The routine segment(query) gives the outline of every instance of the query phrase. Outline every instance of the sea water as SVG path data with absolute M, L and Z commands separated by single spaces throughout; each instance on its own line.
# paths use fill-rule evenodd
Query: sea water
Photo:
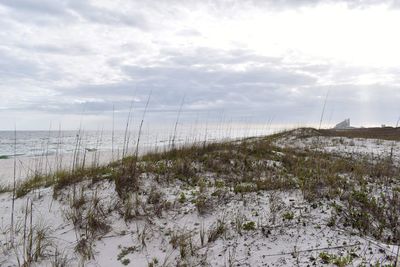
M 48 172 L 60 168 L 70 168 L 74 157 L 78 152 L 82 160 L 84 154 L 88 164 L 96 162 L 101 164 L 118 159 L 123 155 L 132 154 L 137 146 L 140 153 L 168 148 L 172 145 L 177 145 L 224 140 L 271 134 L 282 129 L 274 128 L 267 125 L 255 124 L 219 124 L 217 125 L 179 125 L 167 128 L 163 127 L 142 127 L 141 131 L 131 129 L 114 131 L 85 131 L 81 130 L 67 131 L 0 131 L 0 183 L 10 183 L 13 179 L 15 163 L 17 167 L 17 179 L 22 179 L 30 175 L 35 171 Z

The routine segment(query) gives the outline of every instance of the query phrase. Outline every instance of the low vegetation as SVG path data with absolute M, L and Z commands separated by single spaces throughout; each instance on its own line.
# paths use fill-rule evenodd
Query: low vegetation
M 116 213 L 127 222 L 148 220 L 154 217 L 161 217 L 170 210 L 182 207 L 194 207 L 200 217 L 207 217 L 216 207 L 224 205 L 233 199 L 242 201 L 246 206 L 246 195 L 269 193 L 268 198 L 270 217 L 269 223 L 250 220 L 240 215 L 229 219 L 220 218 L 207 229 L 202 225 L 198 233 L 190 232 L 171 232 L 169 243 L 173 249 L 179 251 L 181 266 L 189 266 L 195 256 L 201 261 L 200 249 L 208 243 L 213 243 L 232 234 L 232 230 L 240 236 L 258 232 L 267 238 L 278 223 L 291 225 L 297 223 L 305 224 L 302 214 L 292 209 L 285 209 L 281 199 L 277 198 L 274 192 L 297 191 L 308 204 L 310 209 L 320 207 L 322 200 L 332 208 L 331 219 L 326 223 L 326 227 L 339 227 L 379 241 L 394 245 L 400 243 L 400 170 L 394 161 L 387 158 L 372 161 L 369 157 L 360 158 L 304 148 L 295 148 L 278 146 L 275 141 L 286 136 L 293 135 L 293 132 L 286 132 L 268 137 L 218 143 L 205 143 L 175 148 L 157 153 L 149 153 L 140 157 L 129 156 L 104 166 L 99 166 L 88 168 L 77 168 L 72 171 L 61 171 L 48 175 L 37 174 L 17 185 L 16 196 L 20 198 L 42 187 L 52 187 L 54 191 L 53 198 L 69 202 L 69 208 L 64 211 L 65 219 L 73 224 L 78 237 L 76 249 L 86 261 L 94 257 L 94 243 L 111 231 L 109 216 Z M 124 266 L 130 263 L 129 255 L 147 247 L 148 229 L 144 227 L 137 230 L 140 246 L 122 247 L 118 259 Z M 105 203 L 94 191 L 89 198 L 87 192 L 98 183 L 108 181 L 113 186 L 117 200 L 113 203 Z M 321 252 L 318 259 L 323 263 L 344 266 L 350 265 L 356 255 L 348 254 L 340 256 Z M 298 138 L 306 138 L 310 136 L 332 135 L 325 131 L 304 130 Z M 175 195 L 175 199 L 167 198 L 162 188 L 168 188 L 175 185 L 179 186 L 179 192 Z M 43 256 L 44 245 L 39 245 L 35 258 Z M 158 259 L 149 260 L 149 266 L 158 266 Z M 234 262 L 234 255 L 230 254 L 229 262 Z M 255 210 L 253 216 L 258 216 Z M 198 235 L 199 242 L 195 243 Z

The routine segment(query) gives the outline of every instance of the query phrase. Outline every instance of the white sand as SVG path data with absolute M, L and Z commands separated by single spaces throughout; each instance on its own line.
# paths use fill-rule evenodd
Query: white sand
M 382 266 L 393 262 L 399 247 L 382 243 L 367 236 L 355 234 L 354 229 L 344 228 L 338 224 L 329 227 L 330 220 L 335 211 L 333 204 L 338 202 L 322 199 L 316 205 L 304 199 L 300 190 L 254 192 L 242 195 L 225 188 L 225 198 L 220 200 L 213 198 L 213 204 L 205 214 L 199 215 L 195 204 L 200 192 L 200 187 L 186 187 L 179 180 L 170 184 L 160 184 L 150 175 L 147 179 L 143 179 L 142 192 L 150 192 L 151 188 L 155 188 L 160 192 L 163 199 L 171 203 L 171 207 L 157 216 L 149 203 L 147 194 L 137 194 L 133 209 L 139 213 L 132 221 L 125 221 L 116 207 L 118 201 L 114 182 L 105 180 L 91 185 L 87 180 L 77 184 L 77 192 L 83 192 L 86 205 L 82 212 L 88 212 L 90 204 L 94 196 L 99 199 L 98 206 L 111 211 L 104 219 L 111 229 L 106 235 L 93 241 L 93 258 L 85 262 L 85 266 L 121 266 L 124 259 L 132 266 L 148 266 L 156 257 L 159 264 L 154 266 L 175 266 L 178 262 L 193 266 L 334 266 L 324 264 L 320 254 L 327 253 L 344 258 L 353 255 L 348 266 L 358 266 L 377 263 Z M 84 229 L 75 227 L 65 216 L 70 211 L 72 189 L 67 187 L 60 192 L 59 198 L 54 199 L 52 188 L 41 188 L 15 200 L 15 225 L 24 225 L 25 216 L 30 212 L 24 210 L 28 202 L 33 204 L 32 220 L 35 227 L 46 229 L 45 252 L 47 257 L 40 260 L 35 266 L 51 266 L 56 250 L 66 261 L 68 266 L 82 266 L 82 257 L 75 249 L 80 241 L 85 240 Z M 8 249 L 10 235 L 7 230 L 11 219 L 12 200 L 11 193 L 2 193 L 0 199 L 0 266 L 18 266 L 17 258 L 23 260 L 24 231 L 20 228 L 15 237 L 16 249 Z M 332 138 L 325 138 L 324 143 L 334 153 L 356 153 L 356 147 L 360 152 L 380 154 L 391 149 L 391 143 L 364 140 L 365 149 L 355 140 L 357 146 L 347 145 L 347 139 L 339 142 Z M 182 258 L 182 251 L 171 242 L 173 235 L 187 236 L 182 246 L 186 249 L 186 258 Z M 210 233 L 216 229 L 218 222 L 224 222 L 225 230 L 215 241 L 209 241 Z M 315 143 L 310 139 L 293 139 L 293 145 L 301 147 Z M 9 175 L 5 177 L 10 181 L 14 160 L 2 160 L 2 164 L 9 166 L 1 171 L 7 170 Z M 254 228 L 239 232 L 237 226 L 249 222 L 254 222 Z M 35 160 L 25 158 L 19 162 L 18 170 L 22 170 L 25 163 L 35 165 Z M 203 194 L 210 198 L 217 189 L 213 187 L 205 187 Z M 99 162 L 107 162 L 110 158 L 110 153 L 101 152 Z M 63 161 L 67 167 L 71 162 L 72 155 L 65 155 Z M 204 245 L 200 239 L 201 227 L 206 232 Z M 284 215 L 290 212 L 294 217 L 286 220 Z M 89 165 L 94 154 L 90 153 L 87 160 Z M 186 201 L 179 201 L 182 193 L 186 196 Z M 125 248 L 133 248 L 129 253 L 122 253 Z M 189 251 L 189 246 L 187 242 L 191 242 L 193 251 Z M 208 179 L 213 180 L 217 178 L 211 174 Z M 55 157 L 49 158 L 49 162 L 55 162 Z M 291 138 L 283 141 L 290 143 Z
M 16 158 L 16 180 L 19 181 L 23 180 L 30 176 L 36 172 L 45 173 L 51 173 L 57 170 L 64 169 L 71 169 L 74 156 L 74 153 L 66 153 L 61 155 L 37 156 L 20 156 Z M 121 158 L 122 150 L 117 148 L 113 153 L 111 150 L 102 150 L 90 152 L 86 152 L 85 166 L 90 167 L 96 162 L 99 164 L 106 164 Z M 13 183 L 14 171 L 14 158 L 0 159 L 0 185 L 10 185 Z M 143 154 L 155 150 L 155 147 L 139 147 L 139 154 Z M 82 164 L 84 155 L 82 151 L 79 155 L 79 163 Z M 159 152 L 165 149 L 166 145 L 160 145 L 156 148 Z M 127 154 L 131 155 L 134 154 L 135 148 L 130 148 Z
M 57 156 L 55 155 L 37 157 L 23 156 L 16 158 L 16 180 L 22 180 L 31 175 L 36 171 L 38 171 L 42 173 L 51 172 L 61 168 L 62 169 L 69 169 L 72 167 L 73 157 L 73 153 L 70 153 Z M 14 171 L 14 158 L 0 160 L 0 184 L 5 185 L 13 183 Z M 97 152 L 87 152 L 86 156 L 86 160 L 85 166 L 89 166 L 95 162 L 95 156 L 100 164 L 104 164 L 110 162 L 113 158 L 113 154 L 109 151 L 99 151 Z M 83 159 L 83 153 L 79 159 L 81 163 Z M 117 159 L 117 151 L 114 156 L 114 158 Z

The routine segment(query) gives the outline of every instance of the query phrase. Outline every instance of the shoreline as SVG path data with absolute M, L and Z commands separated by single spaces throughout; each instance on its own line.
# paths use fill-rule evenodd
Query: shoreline
M 68 153 L 43 155 L 35 156 L 26 156 L 28 155 L 17 156 L 16 161 L 17 168 L 16 177 L 16 182 L 22 182 L 33 175 L 36 171 L 40 174 L 50 174 L 60 170 L 71 170 L 73 162 L 74 154 L 73 152 L 66 152 Z M 78 163 L 82 164 L 83 157 L 85 156 L 85 167 L 90 167 L 96 164 L 99 166 L 103 166 L 122 159 L 122 149 L 118 148 L 113 151 L 110 149 L 101 149 L 97 150 L 85 149 L 86 153 L 82 152 L 78 152 L 79 156 Z M 14 174 L 14 158 L 12 155 L 5 159 L 0 159 L 0 186 L 5 186 L 13 184 Z M 146 153 L 161 152 L 168 150 L 169 145 L 167 142 L 161 143 L 157 146 L 151 146 L 147 145 L 139 146 L 139 156 L 145 155 Z M 200 141 L 189 143 L 183 143 L 181 139 L 176 145 L 177 149 L 189 145 L 203 144 L 205 141 Z M 212 143 L 226 142 L 238 140 L 241 140 L 242 138 L 233 139 L 229 138 L 214 140 L 210 140 L 206 141 L 207 144 Z M 125 158 L 127 156 L 134 155 L 136 147 L 132 145 L 125 154 Z
M 17 164 L 16 173 L 16 181 L 22 181 L 32 175 L 36 171 L 40 173 L 49 173 L 53 172 L 58 169 L 70 169 L 73 159 L 73 153 L 66 153 L 59 155 L 35 156 L 18 156 L 16 159 L 16 166 Z M 12 183 L 14 176 L 14 157 L 9 158 L 0 160 L 0 185 L 7 185 Z M 106 150 L 102 151 L 96 151 L 100 153 L 99 164 L 105 164 L 112 161 L 112 155 L 111 151 Z M 96 152 L 91 152 L 90 151 L 88 155 L 90 160 L 94 160 L 95 155 L 96 157 Z

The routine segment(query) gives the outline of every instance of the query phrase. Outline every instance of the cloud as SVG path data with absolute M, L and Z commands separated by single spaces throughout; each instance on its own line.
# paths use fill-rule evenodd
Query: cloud
M 265 1 L 253 0 L 249 0 L 252 4 L 259 5 L 265 4 L 273 8 L 291 8 L 308 7 L 317 5 L 322 4 L 345 4 L 351 8 L 363 8 L 378 5 L 385 5 L 389 7 L 397 7 L 396 1 L 392 0 L 276 0 L 269 0 Z M 230 2 L 237 2 L 235 1 L 227 1 Z
M 259 57 L 240 51 L 227 52 L 207 50 L 208 58 L 201 55 L 197 59 L 191 54 L 187 56 L 176 54 L 172 57 L 168 52 L 168 59 L 163 65 L 151 67 L 131 65 L 120 65 L 121 69 L 130 80 L 125 82 L 102 85 L 85 85 L 67 89 L 61 89 L 62 95 L 66 97 L 78 97 L 93 98 L 98 97 L 105 99 L 117 101 L 124 99 L 128 102 L 131 98 L 136 97 L 144 103 L 149 91 L 153 91 L 152 106 L 161 106 L 173 109 L 179 106 L 182 97 L 186 95 L 187 106 L 199 110 L 201 106 L 210 107 L 209 103 L 214 103 L 213 108 L 225 109 L 234 107 L 244 109 L 249 108 L 245 105 L 256 105 L 260 102 L 267 101 L 275 101 L 277 92 L 286 91 L 293 86 L 297 87 L 316 83 L 315 79 L 309 75 L 275 66 L 279 60 L 275 58 Z M 235 56 L 237 54 L 242 54 L 242 60 Z M 240 69 L 244 65 L 246 69 Z
M 40 67 L 36 63 L 35 61 L 29 58 L 20 57 L 10 54 L 8 51 L 0 49 L 0 78 L 5 79 L 9 79 L 13 77 L 17 78 L 32 77 L 39 75 L 40 71 Z
M 43 0 L 39 1 L 35 0 L 1 0 L 0 4 L 20 11 L 31 13 L 35 13 L 52 15 L 56 16 L 65 14 L 66 10 L 65 9 L 65 1 L 56 2 L 49 0 Z
M 92 52 L 89 48 L 82 45 L 70 45 L 66 44 L 62 45 L 58 44 L 57 45 L 51 44 L 30 44 L 24 43 L 26 44 L 21 44 L 17 45 L 17 47 L 26 51 L 31 51 L 32 53 L 47 54 L 55 54 L 60 55 L 77 56 L 88 55 L 92 53 Z
M 360 121 L 392 120 L 393 114 L 400 113 L 396 103 L 400 101 L 399 57 L 398 48 L 400 39 L 393 34 L 400 20 L 394 1 L 322 1 L 304 0 L 258 1 L 254 0 L 234 1 L 95 1 L 61 0 L 56 2 L 48 0 L 0 0 L 0 107 L 3 114 L 17 114 L 35 116 L 35 123 L 42 118 L 75 118 L 83 113 L 91 117 L 109 117 L 114 108 L 119 119 L 125 117 L 133 100 L 136 111 L 142 112 L 148 96 L 152 91 L 149 113 L 154 121 L 163 122 L 168 118 L 174 120 L 185 95 L 184 117 L 191 119 L 197 116 L 219 118 L 222 113 L 236 121 L 244 116 L 266 121 L 273 116 L 279 121 L 291 123 L 318 122 L 326 92 L 330 90 L 327 113 L 332 121 L 353 117 Z M 43 119 L 43 125 L 36 124 L 31 127 L 45 128 L 49 123 Z M 5 128 L 13 127 L 4 123 Z
M 121 9 L 110 9 L 93 5 L 86 1 L 74 1 L 70 1 L 67 6 L 73 12 L 77 14 L 84 19 L 91 22 L 106 24 L 117 25 L 124 25 L 133 27 L 146 28 L 147 26 L 147 22 L 143 15 L 136 11 L 131 9 L 129 13 L 124 12 L 123 7 L 124 6 L 120 6 Z
M 138 12 L 131 9 L 129 13 L 125 13 L 123 9 L 111 9 L 93 4 L 88 1 L 72 0 L 50 1 L 52 0 L 0 0 L 0 5 L 10 8 L 13 17 L 22 22 L 35 22 L 41 24 L 52 21 L 53 23 L 57 23 L 61 20 L 67 23 L 77 22 L 81 19 L 89 22 L 114 25 L 114 26 L 123 25 L 134 27 L 145 28 L 147 27 L 147 23 L 144 17 Z

